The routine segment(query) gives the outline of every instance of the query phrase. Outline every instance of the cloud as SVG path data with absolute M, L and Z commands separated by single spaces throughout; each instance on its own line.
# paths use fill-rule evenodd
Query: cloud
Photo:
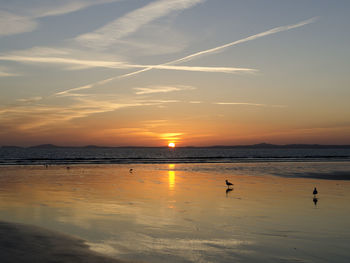
M 165 66 L 173 64 L 176 64 L 189 61 L 195 58 L 202 56 L 220 52 L 229 47 L 237 45 L 246 42 L 250 41 L 266 36 L 289 30 L 307 25 L 308 24 L 315 22 L 317 18 L 312 18 L 307 20 L 291 25 L 277 27 L 257 34 L 248 37 L 235 41 L 229 43 L 224 45 L 209 49 L 194 53 L 190 55 L 174 60 L 164 63 L 158 66 Z M 126 74 L 116 77 L 117 78 L 122 78 L 132 76 L 155 68 L 150 67 L 144 69 Z
M 29 1 L 10 1 L 2 3 L 2 7 L 5 11 L 0 10 L 0 36 L 11 35 L 34 31 L 38 26 L 37 19 L 44 17 L 62 15 L 77 11 L 86 8 L 90 6 L 113 2 L 121 0 L 81 0 L 77 1 L 73 0 L 47 0 L 43 1 L 39 0 L 33 0 Z
M 72 98 L 74 102 L 70 105 L 51 105 L 42 103 L 46 101 L 40 97 L 35 97 L 20 99 L 16 99 L 19 104 L 1 107 L 0 108 L 0 123 L 2 128 L 10 130 L 18 130 L 27 131 L 51 129 L 52 127 L 56 127 L 63 122 L 67 122 L 75 119 L 88 117 L 88 116 L 101 113 L 110 112 L 124 108 L 152 106 L 157 106 L 179 102 L 175 100 L 139 100 L 127 97 L 116 96 L 111 94 L 105 95 L 90 94 L 83 97 L 80 95 Z M 37 102 L 41 100 L 41 104 Z
M 0 9 L 0 36 L 3 36 L 16 34 L 33 31 L 37 27 L 37 23 L 36 21 L 24 16 L 20 16 L 9 12 L 1 11 Z
M 167 104 L 170 103 L 177 103 L 181 101 L 177 100 L 139 100 L 139 102 L 146 103 L 151 103 L 153 105 Z
M 106 79 L 106 83 L 114 80 L 134 76 L 147 71 L 158 68 L 165 68 L 172 64 L 183 63 L 181 62 L 189 61 L 193 59 L 204 55 L 208 55 L 214 53 L 220 52 L 227 48 L 246 42 L 254 40 L 263 37 L 281 32 L 301 27 L 314 22 L 318 19 L 316 18 L 312 18 L 295 24 L 284 26 L 276 27 L 266 31 L 235 41 L 229 43 L 224 45 L 209 49 L 194 53 L 190 55 L 158 65 L 145 68 L 125 74 L 110 78 Z M 99 85 L 100 82 L 97 82 L 89 84 L 89 88 L 93 88 Z M 247 70 L 246 72 L 253 72 L 257 70 L 251 69 Z M 69 93 L 69 90 L 65 91 Z
M 259 38 L 285 31 L 301 27 L 307 25 L 316 21 L 318 19 L 315 17 L 310 19 L 291 25 L 276 27 L 271 29 L 251 36 L 235 41 L 229 43 L 224 45 L 198 52 L 195 53 L 173 61 L 166 63 L 167 64 L 175 64 L 180 63 L 191 60 L 198 57 L 215 53 L 219 52 L 229 47 L 237 45 L 246 42 L 258 39 Z
M 67 70 L 78 70 L 82 69 L 99 67 L 106 68 L 120 68 L 122 64 L 124 68 L 135 68 L 133 67 L 127 67 L 125 62 L 121 58 L 114 55 L 88 51 L 75 48 L 63 48 L 40 46 L 31 48 L 0 53 L 0 60 L 7 61 L 12 61 L 25 64 L 35 64 L 39 65 L 44 63 L 62 67 Z
M 85 100 L 73 105 L 64 107 L 43 105 L 20 106 L 0 109 L 0 116 L 1 124 L 19 130 L 29 130 L 46 127 L 54 126 L 59 123 L 68 121 L 79 118 L 83 118 L 88 116 L 94 114 L 112 111 L 122 108 L 129 107 L 143 106 L 146 104 L 138 103 L 119 103 L 108 101 L 104 101 L 100 104 L 97 104 L 102 101 Z
M 91 6 L 120 1 L 122 0 L 81 0 L 77 1 L 67 0 L 59 0 L 61 1 L 49 0 L 50 1 L 45 0 L 44 2 L 40 1 L 38 5 L 29 10 L 28 11 L 32 13 L 34 17 L 40 17 L 55 16 L 62 15 L 78 11 L 87 8 Z
M 21 63 L 47 64 L 71 66 L 79 66 L 74 68 L 70 67 L 67 69 L 74 70 L 85 68 L 93 68 L 98 67 L 114 69 L 126 69 L 141 68 L 141 70 L 129 74 L 135 74 L 141 71 L 145 71 L 150 69 L 183 71 L 200 72 L 223 73 L 233 74 L 234 73 L 253 73 L 258 70 L 247 68 L 225 67 L 209 67 L 187 66 L 161 65 L 147 65 L 131 64 L 121 61 L 91 60 L 80 59 L 68 57 L 46 56 L 44 55 L 62 55 L 69 56 L 74 51 L 70 50 L 65 50 L 46 48 L 38 48 L 29 50 L 16 52 L 20 55 L 13 55 L 16 53 L 13 52 L 9 54 L 0 54 L 0 61 L 13 61 Z M 113 77 L 86 85 L 59 92 L 53 95 L 61 96 L 74 95 L 70 92 L 90 89 L 105 84 L 117 78 Z M 35 56 L 27 56 L 32 52 Z M 122 78 L 126 77 L 127 74 L 123 74 Z
M 189 86 L 150 86 L 152 87 L 138 88 L 134 88 L 136 94 L 139 95 L 151 94 L 156 93 L 166 93 L 176 91 L 187 90 L 191 90 L 195 89 L 195 87 Z
M 39 63 L 56 64 L 60 64 L 77 65 L 87 67 L 87 68 L 92 67 L 99 67 L 119 69 L 123 69 L 138 68 L 142 66 L 133 65 L 129 65 L 123 62 L 106 61 L 96 60 L 86 60 L 70 58 L 58 57 L 43 57 L 37 56 L 35 57 L 25 56 L 5 55 L 1 56 L 0 54 L 0 60 L 7 61 L 14 61 L 22 63 Z
M 36 97 L 32 97 L 19 99 L 15 100 L 18 102 L 27 103 L 31 103 L 36 102 L 42 100 L 42 97 L 38 96 L 34 96 Z
M 276 107 L 281 108 L 288 107 L 285 105 L 275 105 L 261 104 L 255 103 L 239 102 L 217 102 L 213 104 L 220 105 L 243 105 L 248 106 L 265 107 Z
M 120 54 L 123 54 L 128 57 L 137 58 L 141 56 L 147 56 L 167 54 L 175 53 L 183 51 L 188 44 L 188 38 L 181 32 L 167 23 L 154 23 L 143 26 L 141 30 L 135 34 L 129 36 L 125 38 L 121 39 L 114 45 L 110 47 L 109 51 L 116 51 Z
M 73 65 L 81 66 L 77 68 L 69 68 L 74 70 L 78 69 L 99 67 L 115 69 L 125 69 L 140 68 L 147 69 L 149 68 L 163 70 L 191 71 L 202 72 L 214 72 L 225 73 L 248 72 L 255 72 L 255 69 L 244 68 L 224 67 L 208 67 L 186 66 L 160 65 L 146 65 L 130 64 L 123 62 L 114 61 L 94 60 L 87 60 L 71 58 L 59 57 L 44 57 L 40 56 L 34 57 L 30 56 L 0 55 L 0 60 L 7 61 L 14 61 L 22 63 L 45 63 L 50 64 Z
M 45 17 L 62 15 L 78 11 L 91 6 L 120 1 L 122 0 L 58 0 L 25 0 L 27 1 L 19 0 L 12 0 L 10 1 L 3 1 L 2 5 L 2 9 L 30 18 L 40 18 Z
M 184 135 L 184 133 L 164 133 L 160 135 L 160 138 L 163 140 L 168 140 L 175 141 L 175 142 L 179 140 L 180 140 L 180 136 Z
M 7 77 L 18 76 L 18 74 L 12 73 L 9 72 L 5 70 L 0 67 L 0 77 Z
M 242 43 L 260 38 L 261 37 L 296 28 L 306 25 L 315 21 L 316 17 L 311 19 L 306 20 L 296 24 L 278 27 L 230 43 L 210 49 L 202 51 L 174 60 L 158 65 L 140 65 L 130 64 L 123 62 L 92 60 L 84 60 L 71 58 L 53 57 L 38 57 L 7 55 L 0 56 L 0 60 L 11 60 L 20 62 L 66 64 L 78 65 L 84 67 L 101 67 L 121 69 L 140 68 L 139 70 L 100 81 L 54 94 L 55 95 L 67 95 L 74 91 L 93 88 L 105 84 L 114 80 L 128 77 L 142 73 L 152 69 L 182 70 L 187 71 L 210 72 L 235 73 L 240 72 L 251 73 L 258 70 L 247 68 L 221 67 L 201 67 L 177 66 L 171 65 L 183 62 L 188 61 L 200 56 L 222 51 L 226 48 Z M 165 5 L 165 10 L 172 10 L 169 6 Z M 165 4 L 165 1 L 158 1 L 157 4 Z M 191 6 L 187 0 L 183 2 L 188 4 L 183 6 Z M 169 2 L 173 3 L 179 0 Z
M 79 43 L 86 46 L 94 48 L 105 48 L 114 44 L 120 39 L 129 35 L 139 30 L 143 26 L 157 19 L 165 16 L 172 12 L 186 9 L 191 7 L 204 1 L 205 0 L 158 0 L 143 7 L 135 10 L 107 24 L 101 28 L 96 30 L 92 33 L 88 33 L 78 36 L 75 40 Z
M 167 126 L 169 122 L 168 120 L 164 119 L 159 119 L 157 120 L 149 120 L 141 121 L 142 126 L 145 126 L 145 128 L 149 129 L 162 127 L 163 126 Z
M 208 72 L 229 73 L 236 73 L 238 72 L 253 73 L 258 71 L 255 69 L 247 68 L 227 67 L 208 67 L 188 66 L 182 66 L 162 65 L 144 65 L 146 69 L 150 68 L 155 69 L 175 70 L 186 71 Z
M 192 71 L 201 72 L 224 73 L 253 73 L 258 71 L 254 69 L 242 68 L 216 67 L 196 67 L 180 66 L 146 65 L 128 65 L 127 69 L 132 66 L 137 67 L 143 67 L 143 69 L 130 73 L 115 77 L 113 77 L 92 83 L 83 86 L 62 91 L 54 94 L 55 95 L 64 95 L 69 96 L 67 95 L 73 94 L 71 92 L 80 90 L 91 89 L 108 83 L 114 80 L 123 78 L 138 74 L 142 72 L 147 71 L 151 69 L 166 69 L 171 70 Z M 1 61 L 1 56 L 0 59 Z
M 74 88 L 60 92 L 54 94 L 54 96 L 70 96 L 75 95 L 70 92 L 83 90 L 88 89 L 90 89 L 94 87 L 94 85 L 102 85 L 111 81 L 113 79 L 104 79 L 104 80 L 97 82 L 96 82 L 93 84 L 86 85 L 75 88 Z M 80 94 L 79 95 L 80 97 Z

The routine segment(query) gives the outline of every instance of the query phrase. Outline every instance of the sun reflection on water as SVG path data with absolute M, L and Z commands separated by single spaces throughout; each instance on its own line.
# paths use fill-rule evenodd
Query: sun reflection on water
M 169 164 L 168 178 L 169 182 L 169 190 L 173 190 L 175 186 L 175 171 L 173 170 L 175 167 L 175 165 L 173 164 Z

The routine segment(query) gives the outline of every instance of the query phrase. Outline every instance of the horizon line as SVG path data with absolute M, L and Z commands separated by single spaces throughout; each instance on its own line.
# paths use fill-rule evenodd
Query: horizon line
M 276 147 L 297 146 L 307 146 L 330 147 L 350 147 L 350 144 L 331 144 L 309 143 L 295 143 L 279 144 L 260 142 L 262 143 L 244 144 L 225 144 L 209 145 L 197 146 L 193 145 L 177 146 L 174 148 L 202 148 L 225 147 L 246 147 L 261 146 L 259 147 L 268 146 L 266 147 L 272 146 Z M 27 146 L 9 145 L 1 145 L 0 148 L 170 148 L 166 145 L 161 146 L 157 146 L 127 145 L 123 146 L 123 145 L 118 146 L 96 145 L 83 145 L 79 146 L 75 145 L 67 145 L 45 144 L 38 144 L 36 145 Z

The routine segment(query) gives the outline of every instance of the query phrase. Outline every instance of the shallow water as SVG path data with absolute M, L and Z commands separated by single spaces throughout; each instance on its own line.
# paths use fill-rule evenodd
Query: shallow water
M 330 146 L 314 146 L 310 145 L 306 148 L 292 148 L 294 147 L 271 148 L 209 147 L 181 147 L 173 149 L 166 147 L 114 147 L 40 147 L 19 148 L 15 147 L 0 147 L 0 165 L 40 165 L 48 164 L 57 165 L 61 164 L 65 165 L 72 164 L 132 164 L 137 163 L 142 164 L 153 163 L 151 164 L 192 163 L 228 163 L 275 162 L 327 162 L 331 161 L 346 162 L 350 162 L 350 146 L 339 146 L 335 149 Z
M 63 166 L 0 166 L 0 220 L 33 224 L 81 237 L 86 240 L 92 249 L 116 258 L 149 262 L 232 262 L 349 262 L 350 258 L 349 244 L 350 240 L 350 180 L 332 180 L 340 174 L 350 175 L 350 163 L 292 163 L 189 164 L 172 164 L 94 165 L 82 165 L 70 166 L 70 170 Z M 234 183 L 233 191 L 226 191 L 225 178 Z M 317 203 L 314 203 L 312 192 L 315 186 L 319 191 Z M 321 174 L 324 180 L 311 178 Z

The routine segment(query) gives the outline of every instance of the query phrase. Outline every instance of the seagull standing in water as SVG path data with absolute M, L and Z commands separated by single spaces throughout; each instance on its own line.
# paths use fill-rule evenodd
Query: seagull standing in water
M 232 186 L 234 185 L 227 180 L 225 180 L 226 182 L 227 187 L 230 188 L 228 187 Z

